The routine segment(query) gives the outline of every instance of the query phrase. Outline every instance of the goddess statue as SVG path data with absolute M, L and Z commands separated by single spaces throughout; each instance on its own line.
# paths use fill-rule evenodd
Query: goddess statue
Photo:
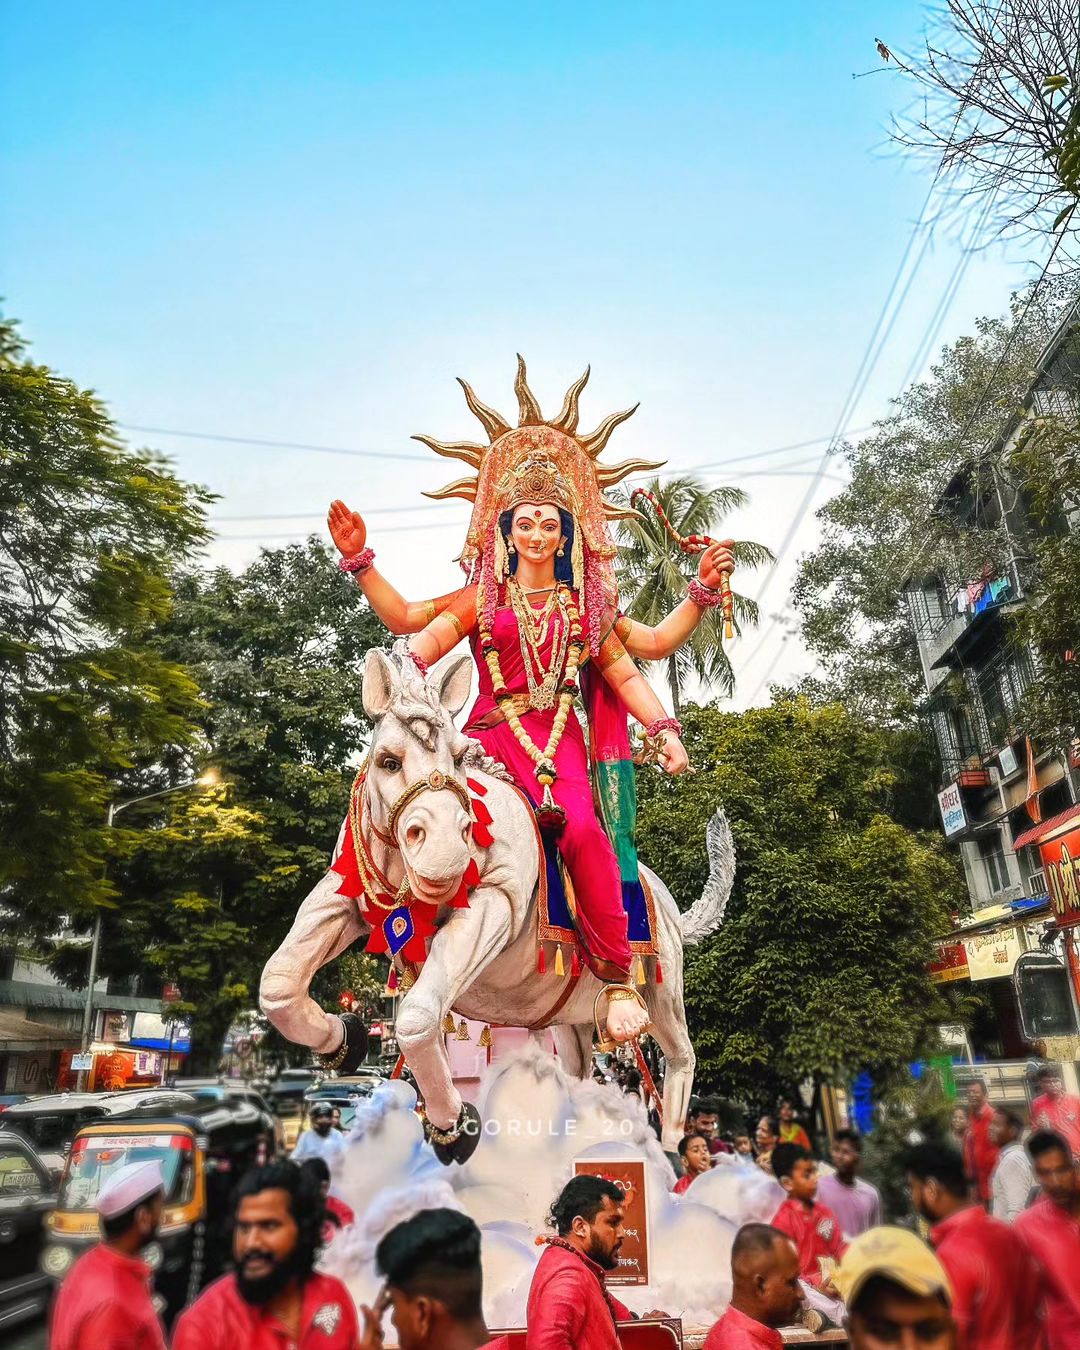
M 336 499 L 327 521 L 344 571 L 354 575 L 367 601 L 392 634 L 408 637 L 408 651 L 420 673 L 468 640 L 478 669 L 479 691 L 464 728 L 509 774 L 534 805 L 541 829 L 554 838 L 572 886 L 582 956 L 594 974 L 609 985 L 607 1025 L 610 1038 L 621 1042 L 641 1033 L 648 1021 L 639 999 L 618 997 L 628 984 L 633 958 L 628 938 L 626 893 L 639 885 L 633 841 L 634 781 L 626 715 L 640 722 L 662 768 L 677 775 L 689 765 L 679 722 L 667 713 L 632 659 L 666 659 L 687 641 L 708 609 L 723 602 L 734 565 L 731 541 L 710 544 L 701 554 L 698 573 L 683 601 L 655 627 L 632 621 L 620 611 L 610 522 L 636 513 L 603 494 L 629 474 L 661 466 L 638 458 L 608 466 L 598 461 L 614 430 L 637 409 L 612 414 L 591 434 L 578 434 L 578 402 L 590 371 L 573 383 L 556 418 L 544 419 L 519 356 L 516 382 L 519 422 L 514 428 L 461 381 L 468 406 L 484 427 L 489 443 L 441 442 L 427 436 L 416 437 L 439 455 L 464 461 L 474 472 L 429 495 L 438 500 L 459 497 L 472 503 L 472 514 L 460 562 L 467 578 L 463 587 L 434 599 L 408 602 L 376 567 L 364 517 Z M 584 712 L 589 742 L 573 709 L 576 701 Z

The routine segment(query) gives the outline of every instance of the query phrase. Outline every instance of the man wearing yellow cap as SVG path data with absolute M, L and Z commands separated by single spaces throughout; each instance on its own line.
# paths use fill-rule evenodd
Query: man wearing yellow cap
M 50 1350 L 165 1350 L 164 1336 L 150 1296 L 151 1268 L 139 1259 L 139 1252 L 153 1240 L 161 1220 L 165 1191 L 161 1165 L 156 1161 L 128 1163 L 109 1173 L 96 1198 L 95 1205 L 101 1224 L 104 1240 L 76 1261 L 62 1286 L 53 1309 Z
M 934 1252 L 911 1231 L 886 1225 L 868 1230 L 849 1245 L 833 1278 L 847 1306 L 851 1350 L 897 1350 L 956 1350 L 957 1328 L 951 1312 L 952 1290 L 947 1274 Z

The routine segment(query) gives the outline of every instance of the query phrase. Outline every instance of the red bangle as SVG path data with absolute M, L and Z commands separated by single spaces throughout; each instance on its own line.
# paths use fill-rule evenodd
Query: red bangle
M 689 599 L 700 608 L 709 609 L 720 606 L 723 602 L 723 594 L 720 590 L 707 587 L 696 578 L 689 583 L 688 592 Z
M 340 571 L 344 573 L 356 573 L 364 571 L 371 567 L 375 559 L 374 550 L 369 546 L 355 554 L 342 557 L 337 564 Z
M 673 731 L 681 740 L 683 729 L 681 722 L 673 717 L 658 719 L 645 728 L 646 735 L 652 740 L 664 731 Z
M 410 650 L 408 653 L 415 667 L 422 676 L 426 676 L 429 669 L 428 663 L 421 658 L 417 653 Z

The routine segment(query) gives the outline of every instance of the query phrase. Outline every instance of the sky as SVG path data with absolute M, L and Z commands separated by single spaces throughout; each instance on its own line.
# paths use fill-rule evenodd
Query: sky
M 467 508 L 428 503 L 421 495 L 458 475 L 409 437 L 473 438 L 480 434 L 453 379 L 464 375 L 485 402 L 511 413 L 516 351 L 522 353 L 544 410 L 557 411 L 567 384 L 589 363 L 594 373 L 582 401 L 583 428 L 640 399 L 641 411 L 614 436 L 607 457 L 644 456 L 746 489 L 751 501 L 723 523 L 722 533 L 786 548 L 772 576 L 737 574 L 736 587 L 762 599 L 764 625 L 734 642 L 735 708 L 768 702 L 768 685 L 812 670 L 787 604 L 794 563 L 818 536 L 813 511 L 843 484 L 840 464 L 814 476 L 831 437 L 870 425 L 939 345 L 971 330 L 976 315 L 1004 311 L 1010 293 L 1037 269 L 1023 252 L 997 246 L 966 254 L 958 225 L 916 229 L 934 171 L 889 142 L 889 119 L 909 107 L 910 90 L 877 56 L 874 39 L 911 51 L 924 31 L 925 9 L 909 0 L 838 0 L 834 3 L 452 3 L 257 3 L 16 5 L 7 0 L 0 33 L 0 294 L 40 360 L 100 393 L 131 442 L 167 452 L 180 474 L 217 492 L 210 562 L 240 567 L 268 547 L 321 530 L 328 501 L 339 496 L 367 516 L 380 567 L 410 598 L 441 593 L 456 584 Z M 857 381 L 883 306 L 892 295 L 879 354 Z

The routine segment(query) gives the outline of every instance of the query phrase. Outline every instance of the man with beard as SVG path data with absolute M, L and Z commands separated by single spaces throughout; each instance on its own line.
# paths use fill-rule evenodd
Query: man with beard
M 164 1200 L 164 1182 L 160 1162 L 150 1161 L 124 1164 L 107 1177 L 95 1201 L 104 1240 L 78 1259 L 61 1288 L 53 1310 L 50 1345 L 55 1350 L 165 1350 L 164 1336 L 150 1295 L 151 1268 L 140 1259 L 140 1252 L 154 1239 L 161 1220 Z
M 234 1272 L 215 1281 L 177 1321 L 172 1350 L 293 1350 L 357 1350 L 359 1335 L 355 1307 L 345 1285 L 335 1278 L 313 1272 L 325 1210 L 315 1179 L 291 1162 L 280 1161 L 252 1170 L 242 1180 L 236 1190 L 233 1229 Z
M 1053 1131 L 1036 1131 L 1027 1144 L 1042 1193 L 1038 1200 L 1017 1218 L 1013 1230 L 1033 1257 L 1040 1271 L 1045 1298 L 1046 1337 L 1048 1350 L 1073 1350 L 1080 1345 L 1080 1166 L 1073 1161 L 1069 1140 Z
M 627 1308 L 610 1294 L 605 1283 L 606 1272 L 616 1269 L 624 1235 L 624 1192 L 615 1182 L 592 1175 L 577 1175 L 568 1182 L 553 1204 L 548 1218 L 557 1235 L 549 1239 L 534 1273 L 527 1305 L 526 1350 L 619 1350 L 620 1345 L 615 1322 L 632 1318 Z
M 322 1157 L 328 1164 L 346 1147 L 343 1133 L 333 1128 L 333 1108 L 329 1102 L 316 1102 L 310 1109 L 311 1128 L 302 1132 L 290 1157 L 299 1164 L 310 1157 Z

